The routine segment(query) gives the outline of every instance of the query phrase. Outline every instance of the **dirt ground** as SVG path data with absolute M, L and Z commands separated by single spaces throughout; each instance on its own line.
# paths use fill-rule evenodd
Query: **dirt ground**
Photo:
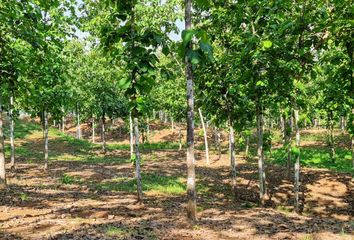
M 186 199 L 185 194 L 167 194 L 151 191 L 144 192 L 144 204 L 137 204 L 135 193 L 94 188 L 95 184 L 108 182 L 115 178 L 134 176 L 134 168 L 130 162 L 123 163 L 101 162 L 96 164 L 77 161 L 52 161 L 48 171 L 43 171 L 41 163 L 28 163 L 23 159 L 17 166 L 16 170 L 8 175 L 9 189 L 0 192 L 0 239 L 156 239 L 211 239 L 319 239 L 354 239 L 354 183 L 350 174 L 337 173 L 326 170 L 302 169 L 301 184 L 302 215 L 292 213 L 293 197 L 292 188 L 292 178 L 287 178 L 285 168 L 267 164 L 267 199 L 265 207 L 259 207 L 257 203 L 258 193 L 257 181 L 258 177 L 257 164 L 254 159 L 247 159 L 242 155 L 237 155 L 238 167 L 238 179 L 236 192 L 231 191 L 229 160 L 226 151 L 219 160 L 216 153 L 211 152 L 211 164 L 206 166 L 203 151 L 197 150 L 197 185 L 203 185 L 206 190 L 202 191 L 197 195 L 198 221 L 193 223 L 186 219 L 185 203 Z M 143 152 L 145 160 L 141 172 L 173 177 L 186 177 L 185 151 L 172 150 L 156 150 Z M 82 179 L 83 183 L 61 184 L 60 179 L 64 173 Z M 108 153 L 110 157 L 125 158 L 129 157 L 129 151 L 115 150 Z M 168 134 L 172 134 L 170 130 L 164 129 L 154 134 L 158 140 L 169 138 Z

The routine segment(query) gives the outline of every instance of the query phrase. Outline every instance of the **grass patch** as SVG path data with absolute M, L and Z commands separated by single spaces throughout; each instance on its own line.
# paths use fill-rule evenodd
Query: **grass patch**
M 42 131 L 42 129 L 40 125 L 36 123 L 32 122 L 25 122 L 20 120 L 16 120 L 18 121 L 15 121 L 15 128 L 14 137 L 17 138 L 21 139 L 22 138 L 26 138 L 26 137 L 34 132 L 38 131 Z M 5 139 L 9 139 L 10 133 L 9 124 L 6 124 L 4 127 L 4 135 Z
M 329 150 L 320 148 L 301 148 L 300 159 L 302 167 L 303 166 L 315 168 L 323 168 L 333 170 L 340 172 L 354 173 L 354 171 L 352 168 L 351 153 L 349 150 L 339 149 L 341 148 L 336 149 L 336 159 L 333 161 L 330 156 Z M 268 158 L 271 162 L 276 164 L 285 165 L 287 156 L 285 149 L 277 149 L 273 151 L 271 157 L 268 153 Z M 294 162 L 295 157 L 293 157 Z
M 78 177 L 68 175 L 64 173 L 60 178 L 60 182 L 63 184 L 76 184 L 76 183 L 78 184 L 82 182 L 82 180 Z
M 171 176 L 167 176 L 155 174 L 142 174 L 143 191 L 147 192 L 151 191 L 159 193 L 166 194 L 176 195 L 185 193 L 186 185 L 183 179 L 177 177 Z M 112 191 L 116 191 L 135 192 L 137 188 L 136 182 L 136 178 L 116 178 L 112 180 L 114 181 L 100 183 L 95 185 L 95 187 L 101 190 Z

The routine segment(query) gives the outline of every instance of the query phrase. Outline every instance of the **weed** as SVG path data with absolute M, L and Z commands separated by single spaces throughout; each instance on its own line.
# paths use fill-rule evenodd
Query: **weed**
M 29 197 L 25 192 L 21 192 L 20 194 L 20 198 L 22 201 L 26 201 L 30 198 Z
M 60 182 L 63 184 L 69 184 L 80 183 L 81 181 L 81 179 L 80 178 L 71 176 L 64 173 L 60 178 Z

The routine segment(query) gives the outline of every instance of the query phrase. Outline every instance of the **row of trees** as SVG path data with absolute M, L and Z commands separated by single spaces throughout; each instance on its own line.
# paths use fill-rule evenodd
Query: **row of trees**
M 287 0 L 266 2 L 257 0 L 239 1 L 178 0 L 92 1 L 84 1 L 81 6 L 70 0 L 30 1 L 0 0 L 0 76 L 1 80 L 0 117 L 0 184 L 4 185 L 6 181 L 2 121 L 4 107 L 10 117 L 11 166 L 15 165 L 14 136 L 14 118 L 20 109 L 42 119 L 45 143 L 45 168 L 48 168 L 48 116 L 65 127 L 65 115 L 75 112 L 77 127 L 77 138 L 81 137 L 80 123 L 89 119 L 92 124 L 94 141 L 95 122 L 100 121 L 102 126 L 103 148 L 105 152 L 105 122 L 107 117 L 112 119 L 120 117 L 130 123 L 132 150 L 132 156 L 135 160 L 138 200 L 143 201 L 139 144 L 141 127 L 148 122 L 154 110 L 164 110 L 173 121 L 187 123 L 187 177 L 188 215 L 190 219 L 196 219 L 196 206 L 194 140 L 195 104 L 201 120 L 208 119 L 215 131 L 216 137 L 222 129 L 227 129 L 229 136 L 230 163 L 233 188 L 237 188 L 236 183 L 237 170 L 235 136 L 249 135 L 250 130 L 257 128 L 260 202 L 263 203 L 266 192 L 264 148 L 266 139 L 264 132 L 265 124 L 278 123 L 283 134 L 288 176 L 294 162 L 294 209 L 299 210 L 300 160 L 300 128 L 311 124 L 310 120 L 327 119 L 329 129 L 333 132 L 335 122 L 344 119 L 351 137 L 354 167 L 354 121 L 353 36 L 350 5 L 346 1 L 330 0 L 323 3 L 313 0 L 305 0 L 298 2 Z M 181 41 L 177 43 L 169 38 L 171 32 L 179 32 L 175 22 L 184 17 L 185 25 Z M 78 40 L 74 37 L 78 27 L 91 35 L 86 40 Z M 332 136 L 332 156 L 335 160 L 334 144 Z

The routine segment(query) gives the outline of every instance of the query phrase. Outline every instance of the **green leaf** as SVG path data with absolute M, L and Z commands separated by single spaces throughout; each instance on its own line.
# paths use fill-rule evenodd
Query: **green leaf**
M 266 41 L 262 41 L 262 46 L 267 49 L 273 46 L 272 45 L 273 43 L 269 40 L 264 40 Z
M 119 80 L 118 84 L 119 88 L 123 89 L 127 89 L 129 88 L 131 83 L 128 79 L 124 78 L 120 80 Z
M 188 43 L 189 44 L 193 37 L 195 33 L 195 30 L 191 29 L 187 30 L 183 30 L 182 33 L 182 39 L 184 47 L 187 47 Z

